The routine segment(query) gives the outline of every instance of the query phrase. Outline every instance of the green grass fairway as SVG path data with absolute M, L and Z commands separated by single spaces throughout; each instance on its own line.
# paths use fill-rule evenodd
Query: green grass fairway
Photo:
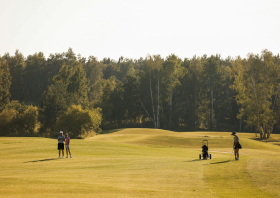
M 57 143 L 56 139 L 30 137 L 0 137 L 0 197 L 34 197 L 38 198 L 51 197 L 108 197 L 112 198 L 119 197 L 166 197 L 224 197 L 228 198 L 245 197 L 280 197 L 280 190 L 279 186 L 280 178 L 279 168 L 280 164 L 280 149 L 279 145 L 280 135 L 272 135 L 273 140 L 264 142 L 253 139 L 255 134 L 239 133 L 240 141 L 243 147 L 240 151 L 240 160 L 235 162 L 233 154 L 229 160 L 232 150 L 233 138 L 229 132 L 175 132 L 153 129 L 123 129 L 119 130 L 105 131 L 99 135 L 85 139 L 71 139 L 72 158 L 58 159 Z M 198 160 L 201 149 L 201 144 L 204 139 L 209 140 L 209 151 L 212 155 L 212 160 Z

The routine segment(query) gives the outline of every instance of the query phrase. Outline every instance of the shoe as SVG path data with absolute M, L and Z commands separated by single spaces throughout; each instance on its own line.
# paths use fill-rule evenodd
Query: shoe
M 72 158 L 72 156 L 69 157 Z
M 236 160 L 239 160 L 239 158 L 236 158 Z
M 64 157 L 65 156 L 61 157 L 64 158 Z
M 236 156 L 235 159 L 236 160 L 237 160 Z
M 62 158 L 60 156 L 57 158 Z
M 65 157 L 68 158 L 68 157 L 69 156 Z

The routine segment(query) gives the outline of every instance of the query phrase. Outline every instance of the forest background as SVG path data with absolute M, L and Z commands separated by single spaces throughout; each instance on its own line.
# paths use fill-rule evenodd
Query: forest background
M 14 55 L 6 54 L 0 57 L 0 136 L 36 136 L 55 137 L 61 129 L 72 137 L 76 137 L 93 132 L 98 133 L 102 130 L 134 127 L 141 128 L 157 128 L 178 131 L 194 131 L 198 130 L 217 131 L 242 131 L 259 133 L 261 138 L 269 138 L 271 133 L 279 133 L 280 115 L 279 91 L 280 87 L 280 57 L 267 50 L 263 50 L 260 54 L 248 54 L 247 58 L 238 57 L 222 59 L 219 54 L 210 56 L 205 55 L 201 57 L 194 56 L 183 60 L 173 54 L 163 58 L 159 55 L 149 55 L 145 58 L 140 58 L 136 60 L 120 57 L 117 61 L 107 58 L 99 61 L 94 55 L 87 58 L 75 54 L 71 48 L 66 52 L 62 53 L 50 54 L 48 58 L 41 52 L 25 57 L 17 50 Z

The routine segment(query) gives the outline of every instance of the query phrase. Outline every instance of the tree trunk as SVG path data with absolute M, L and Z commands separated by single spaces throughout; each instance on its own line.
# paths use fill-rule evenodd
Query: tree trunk
M 239 121 L 239 133 L 242 129 L 242 115 Z
M 273 129 L 273 125 L 272 127 L 266 127 L 268 128 L 267 131 L 267 138 L 270 138 L 270 135 Z
M 116 114 L 116 118 L 117 130 L 118 128 L 118 123 L 117 112 Z
M 233 111 L 232 106 L 229 99 L 228 93 L 228 89 L 226 89 L 226 92 L 227 98 L 231 112 L 232 116 L 233 115 Z M 233 116 L 233 120 L 235 124 L 236 127 L 237 125 L 237 124 L 235 119 Z M 230 86 L 228 85 L 227 85 L 228 87 Z
M 150 75 L 150 90 L 151 96 L 152 108 L 153 116 L 154 124 L 154 128 L 157 128 L 157 122 L 155 118 L 155 113 L 153 101 L 152 84 L 151 86 L 151 72 Z
M 213 130 L 214 126 L 214 121 L 213 108 L 213 89 L 211 89 L 211 130 Z
M 144 106 L 139 96 L 139 100 L 143 108 L 148 116 L 155 125 L 155 122 L 149 114 L 145 107 Z
M 26 100 L 26 96 L 23 83 L 23 78 L 21 73 L 21 75 L 20 80 L 22 88 L 23 95 L 24 97 L 24 102 Z
M 159 87 L 159 70 L 158 72 L 158 99 L 157 112 L 157 128 L 160 128 L 159 115 L 159 92 L 160 94 Z
M 264 140 L 266 137 L 267 132 L 266 129 L 266 124 L 263 124 L 264 136 Z
M 261 139 L 265 138 L 263 136 L 263 128 L 260 126 L 259 125 L 260 137 Z
M 170 94 L 169 92 L 170 96 L 170 99 L 169 104 L 170 108 L 169 123 L 169 128 L 171 131 L 172 127 L 172 91 L 170 88 Z
M 196 106 L 196 77 L 195 79 L 195 83 L 194 90 L 195 88 L 194 93 L 194 100 L 195 98 L 194 105 L 194 127 L 196 130 L 196 109 L 197 111 Z

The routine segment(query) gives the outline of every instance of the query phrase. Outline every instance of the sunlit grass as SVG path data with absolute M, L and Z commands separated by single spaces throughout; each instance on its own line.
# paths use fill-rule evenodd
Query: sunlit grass
M 255 134 L 239 133 L 240 139 L 243 148 L 240 152 L 240 161 L 234 161 L 233 154 L 230 158 L 233 139 L 230 133 L 216 132 L 175 132 L 153 129 L 122 129 L 124 130 L 107 131 L 103 134 L 84 139 L 71 139 L 72 158 L 58 159 L 57 140 L 46 138 L 20 138 L 0 137 L 0 197 L 237 197 L 280 197 L 280 193 L 277 187 L 280 174 L 278 170 L 280 160 L 279 153 L 280 147 L 272 142 L 264 142 L 253 140 Z M 209 151 L 212 155 L 212 160 L 199 160 L 198 157 L 201 152 L 201 144 L 204 139 L 209 140 Z M 276 140 L 280 135 L 272 135 Z

